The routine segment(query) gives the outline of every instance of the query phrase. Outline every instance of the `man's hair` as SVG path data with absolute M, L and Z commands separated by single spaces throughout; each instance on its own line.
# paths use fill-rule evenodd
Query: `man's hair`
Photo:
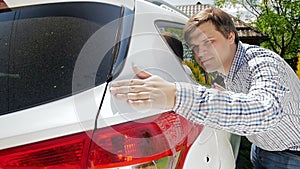
M 234 32 L 235 36 L 235 42 L 237 45 L 239 40 L 238 36 L 237 31 L 230 15 L 220 9 L 212 7 L 211 7 L 193 15 L 189 20 L 185 26 L 183 31 L 185 40 L 189 43 L 190 41 L 190 34 L 193 32 L 202 24 L 210 21 L 215 27 L 217 31 L 221 33 L 227 39 L 230 33 L 230 32 Z

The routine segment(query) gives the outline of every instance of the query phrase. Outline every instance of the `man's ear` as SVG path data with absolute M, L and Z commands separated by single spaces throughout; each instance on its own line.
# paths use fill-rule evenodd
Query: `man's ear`
M 231 31 L 228 37 L 228 41 L 229 39 L 230 43 L 235 43 L 235 34 L 232 30 L 232 33 Z

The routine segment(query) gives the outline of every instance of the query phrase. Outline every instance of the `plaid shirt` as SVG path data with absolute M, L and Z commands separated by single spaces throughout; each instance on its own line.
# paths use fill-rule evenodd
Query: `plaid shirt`
M 278 55 L 272 51 L 256 46 L 239 43 L 232 65 L 228 74 L 224 80 L 227 91 L 220 91 L 216 89 L 204 87 L 200 85 L 190 84 L 181 82 L 176 83 L 177 95 L 174 111 L 188 119 L 196 123 L 212 127 L 218 129 L 222 129 L 237 134 L 246 136 L 250 141 L 260 148 L 271 151 L 279 151 L 287 149 L 300 151 L 300 81 L 288 64 Z

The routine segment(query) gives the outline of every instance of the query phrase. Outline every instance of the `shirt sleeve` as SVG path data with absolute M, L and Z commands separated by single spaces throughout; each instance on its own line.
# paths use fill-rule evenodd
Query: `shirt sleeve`
M 176 95 L 176 102 L 173 110 L 189 120 L 202 125 L 206 125 L 215 128 L 224 130 L 241 135 L 250 135 L 265 131 L 275 126 L 279 122 L 283 115 L 283 109 L 281 105 L 281 101 L 288 89 L 282 85 L 278 71 L 280 71 L 278 66 L 272 62 L 268 62 L 259 59 L 252 62 L 251 71 L 252 76 L 251 87 L 248 94 L 225 91 L 220 91 L 216 89 L 209 88 L 199 85 L 190 84 L 182 82 L 176 83 L 177 92 Z

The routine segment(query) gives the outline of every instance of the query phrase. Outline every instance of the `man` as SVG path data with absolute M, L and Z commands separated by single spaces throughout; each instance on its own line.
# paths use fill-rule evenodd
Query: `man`
M 226 90 L 220 90 L 213 88 L 209 88 L 199 85 L 178 82 L 174 83 L 169 82 L 159 77 L 140 70 L 137 66 L 133 68 L 140 79 L 134 79 L 114 82 L 110 90 L 115 97 L 121 99 L 126 99 L 130 105 L 137 107 L 153 107 L 157 108 L 170 109 L 193 122 L 245 136 L 253 143 L 251 152 L 252 156 L 251 159 L 256 169 L 262 168 L 275 169 L 282 168 L 300 168 L 300 83 L 298 78 L 290 67 L 280 56 L 269 50 L 256 46 L 244 44 L 239 41 L 236 29 L 229 15 L 219 9 L 213 8 L 209 8 L 191 17 L 184 29 L 185 40 L 188 42 L 195 56 L 196 61 L 208 72 L 212 72 L 216 71 L 223 75 L 226 88 Z M 163 99 L 162 95 L 167 96 L 167 103 Z

